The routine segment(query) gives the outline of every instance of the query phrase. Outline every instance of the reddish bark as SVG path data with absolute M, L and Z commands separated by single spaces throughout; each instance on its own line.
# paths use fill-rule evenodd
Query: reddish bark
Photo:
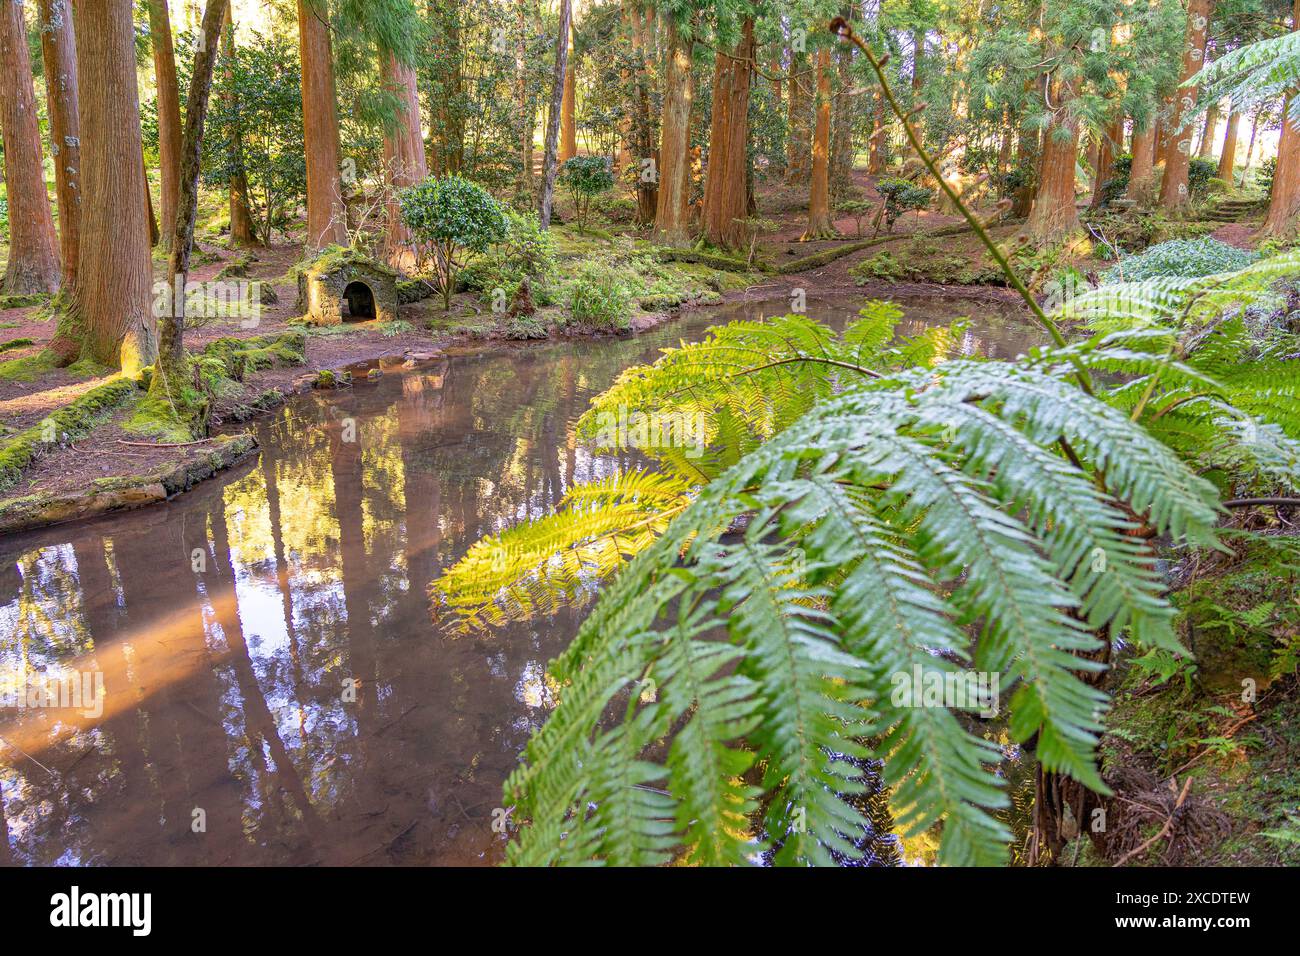
M 181 140 L 180 102 L 173 41 L 168 8 L 166 0 L 149 0 L 148 9 L 151 42 L 157 94 L 156 102 L 159 140 L 160 216 L 160 246 L 169 250 L 174 229 L 179 187 Z
M 1233 180 L 1233 176 L 1241 116 L 1238 111 L 1234 110 L 1228 115 L 1223 147 L 1219 160 L 1216 177 L 1230 184 Z
M 802 238 L 806 241 L 830 237 L 836 234 L 830 217 L 829 198 L 829 167 L 831 105 L 830 100 L 830 51 L 826 46 L 817 51 L 816 62 L 817 84 L 815 123 L 812 152 L 811 181 L 808 225 Z
M 80 148 L 78 108 L 77 61 L 70 0 L 39 0 L 38 7 L 46 88 L 51 154 L 55 169 L 56 196 L 59 215 L 59 236 L 64 292 L 70 294 L 76 286 L 81 215 Z
M 1184 119 L 1194 106 L 1197 94 L 1196 87 L 1183 87 L 1176 94 L 1169 122 L 1169 140 L 1165 155 L 1165 167 L 1160 194 L 1160 205 L 1170 211 L 1183 211 L 1189 205 L 1188 172 L 1192 151 L 1192 128 Z M 1208 24 L 1213 5 L 1212 0 L 1189 0 L 1187 30 L 1181 78 L 1184 82 L 1196 74 L 1203 65 Z
M 1277 162 L 1270 195 L 1270 203 L 1263 229 L 1264 235 L 1278 237 L 1289 237 L 1300 231 L 1300 124 L 1289 118 L 1284 121 L 1279 141 Z M 1292 29 L 1300 32 L 1300 0 L 1295 0 Z M 1288 115 L 1294 103 L 1294 95 L 1286 99 L 1283 113 Z
M 576 111 L 575 64 L 573 56 L 573 27 L 571 21 L 567 37 L 567 52 L 563 86 L 563 93 L 561 109 L 561 135 L 558 162 L 562 164 L 577 155 L 576 136 Z
M 748 207 L 747 169 L 748 107 L 755 44 L 753 18 L 743 22 L 741 37 L 731 52 L 720 50 L 716 53 L 713 87 L 713 102 L 708 161 L 702 212 L 702 230 L 708 242 L 723 248 L 741 249 L 747 242 L 747 230 L 739 221 L 747 217 Z
M 44 176 L 40 134 L 32 78 L 22 0 L 8 0 L 0 11 L 0 130 L 5 148 L 4 170 L 8 204 L 9 235 L 9 257 L 3 285 L 5 294 L 20 295 L 57 291 L 59 282 L 59 270 L 55 252 L 55 232 Z
M 83 191 L 82 226 L 74 314 L 88 354 L 104 365 L 119 366 L 126 375 L 136 375 L 156 357 L 156 332 L 151 306 L 152 276 L 145 203 L 139 198 L 146 192 L 139 117 L 132 0 L 74 0 L 74 23 L 78 60 Z
M 302 71 L 302 95 L 306 165 L 308 225 L 307 246 L 313 248 L 346 243 L 345 215 L 340 176 L 340 145 L 327 0 L 297 0 L 300 54 Z
M 1055 82 L 1056 92 L 1051 101 L 1059 105 L 1050 115 L 1044 134 L 1039 171 L 1039 185 L 1028 222 L 1029 233 L 1037 240 L 1046 243 L 1061 240 L 1081 228 L 1075 203 L 1075 173 L 1080 135 L 1078 119 L 1070 114 L 1069 107 L 1077 95 L 1077 79 Z
M 1153 182 L 1157 133 L 1155 120 L 1151 119 L 1142 127 L 1135 126 L 1133 138 L 1131 171 L 1126 194 L 1128 199 L 1141 200 L 1147 197 Z
M 670 19 L 666 63 L 665 90 L 662 111 L 658 193 L 655 220 L 655 241 L 663 245 L 676 246 L 685 245 L 689 239 L 688 229 L 690 168 L 689 143 L 690 117 L 694 91 L 692 83 L 691 58 L 692 38 L 682 35 L 675 22 Z
M 382 57 L 384 84 L 397 100 L 399 105 L 395 125 L 392 129 L 384 129 L 383 151 L 387 189 L 385 255 L 391 265 L 405 270 L 414 266 L 416 258 L 410 231 L 402 220 L 398 191 L 422 181 L 428 176 L 428 170 L 420 124 L 419 97 L 415 67 L 400 63 L 391 52 Z

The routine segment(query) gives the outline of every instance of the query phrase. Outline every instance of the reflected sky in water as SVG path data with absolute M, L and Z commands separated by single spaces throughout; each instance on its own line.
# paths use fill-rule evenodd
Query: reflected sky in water
M 620 371 L 721 321 L 785 311 L 786 301 L 706 310 L 632 339 L 529 345 L 456 356 L 341 391 L 305 395 L 255 426 L 261 456 L 167 504 L 110 518 L 0 539 L 0 675 L 31 681 L 71 672 L 102 675 L 104 695 L 78 709 L 0 707 L 0 864 L 250 864 L 411 865 L 492 863 L 502 858 L 503 837 L 491 828 L 504 780 L 553 703 L 544 668 L 575 633 L 581 610 L 468 636 L 444 634 L 431 620 L 426 587 L 478 538 L 554 507 L 570 485 L 607 475 L 632 461 L 588 452 L 574 439 L 574 421 Z M 1037 341 L 1011 311 L 985 304 L 905 299 L 904 334 L 972 312 L 976 323 L 961 349 L 1008 357 Z M 839 320 L 857 310 L 857 300 L 809 304 L 812 314 Z

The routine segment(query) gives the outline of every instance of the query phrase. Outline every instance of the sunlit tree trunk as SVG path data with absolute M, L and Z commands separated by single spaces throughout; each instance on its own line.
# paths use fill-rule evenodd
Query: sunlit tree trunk
M 1241 115 L 1237 110 L 1232 110 L 1228 116 L 1222 152 L 1220 156 L 1216 176 L 1232 185 Z
M 1169 121 L 1169 140 L 1165 155 L 1165 165 L 1160 194 L 1160 205 L 1168 211 L 1184 211 L 1189 203 L 1188 172 L 1192 151 L 1193 132 L 1186 118 L 1194 106 L 1197 93 L 1194 87 L 1178 89 Z M 1203 65 L 1208 22 L 1212 7 L 1212 0 L 1188 0 L 1188 20 L 1181 77 L 1184 82 L 1196 74 Z
M 23 3 L 19 0 L 7 0 L 0 11 L 0 127 L 4 148 L 4 172 L 8 203 L 9 237 L 8 263 L 3 285 L 4 293 L 12 295 L 53 292 L 59 287 L 59 270 L 55 252 L 55 232 L 44 175 L 40 133 L 33 86 Z
M 709 242 L 719 247 L 738 249 L 746 243 L 747 231 L 739 221 L 747 218 L 748 206 L 747 174 L 748 106 L 755 43 L 753 18 L 748 18 L 743 23 L 741 37 L 732 51 L 719 50 L 715 58 L 712 113 L 709 151 L 702 211 L 702 231 Z
M 663 245 L 676 246 L 685 245 L 689 241 L 688 226 L 690 169 L 689 136 L 693 92 L 691 63 L 693 38 L 689 32 L 685 37 L 670 17 L 664 95 L 662 111 L 659 169 L 659 186 L 655 218 L 655 241 Z
M 1207 111 L 1201 138 L 1197 152 L 1198 159 L 1212 159 L 1219 115 L 1219 107 L 1216 103 L 1211 105 Z
M 176 214 L 180 172 L 181 130 L 180 102 L 174 48 L 167 0 L 148 0 L 148 12 L 157 97 L 156 102 L 159 142 L 160 212 L 160 246 L 165 249 L 170 249 Z
M 566 67 L 563 80 L 563 93 L 561 109 L 561 135 L 558 161 L 562 164 L 577 155 L 576 134 L 576 113 L 575 64 L 573 54 L 573 26 L 571 21 L 566 38 L 567 49 L 566 60 Z
M 1081 228 L 1075 204 L 1075 170 L 1079 149 L 1079 120 L 1070 114 L 1069 107 L 1076 97 L 1078 79 L 1054 82 L 1055 94 L 1050 100 L 1057 107 L 1050 113 L 1042 144 L 1038 188 L 1028 220 L 1028 232 L 1038 241 L 1046 243 L 1063 239 Z
M 802 238 L 806 241 L 830 237 L 836 235 L 830 216 L 829 200 L 830 138 L 830 50 L 823 46 L 816 54 L 817 80 L 815 126 L 812 150 L 811 181 L 808 225 Z
M 1249 139 L 1245 164 L 1238 185 L 1239 189 L 1244 187 L 1251 169 L 1256 150 L 1261 110 L 1257 108 L 1252 116 L 1251 135 Z
M 544 149 L 542 186 L 539 201 L 539 223 L 542 230 L 548 229 L 551 217 L 553 196 L 557 165 L 557 151 L 563 96 L 568 68 L 568 57 L 571 17 L 571 0 L 560 0 L 560 6 L 555 59 Z
M 132 377 L 156 358 L 157 343 L 151 296 L 152 278 L 145 203 L 140 198 L 146 189 L 143 165 L 131 0 L 76 0 L 73 11 L 78 62 L 83 202 L 78 278 L 73 311 L 88 354 L 102 364 L 119 367 Z
M 208 110 L 214 69 L 227 0 L 209 0 L 201 26 L 202 43 L 197 48 L 190 80 L 179 161 L 176 212 L 170 222 L 164 221 L 170 230 L 167 282 L 169 290 L 184 289 L 188 275 L 197 212 L 202 139 Z M 184 396 L 190 378 L 183 343 L 186 321 L 184 293 L 171 296 L 170 306 L 159 318 L 159 352 L 150 386 L 151 393 L 165 396 L 178 417 L 194 415 L 189 423 L 197 436 L 206 429 L 207 406 L 192 407 Z
M 76 285 L 81 214 L 80 150 L 78 107 L 77 61 L 70 0 L 40 0 L 38 5 L 52 157 L 55 172 L 56 194 L 59 217 L 59 236 L 64 294 L 70 296 Z
M 880 175 L 884 171 L 887 160 L 886 150 L 885 101 L 882 95 L 876 94 L 873 110 L 872 133 L 869 143 L 868 164 L 868 173 L 872 175 Z
M 1278 157 L 1270 197 L 1270 203 L 1263 227 L 1264 234 L 1269 236 L 1287 237 L 1294 235 L 1300 227 L 1300 124 L 1289 118 L 1284 119 L 1278 147 Z M 1295 0 L 1293 16 L 1293 30 L 1300 31 L 1300 0 Z M 1288 116 L 1294 101 L 1294 94 L 1283 104 L 1284 117 Z
M 345 216 L 340 177 L 340 145 L 327 0 L 297 0 L 302 81 L 302 98 L 306 163 L 308 220 L 307 247 L 317 248 L 346 242 Z

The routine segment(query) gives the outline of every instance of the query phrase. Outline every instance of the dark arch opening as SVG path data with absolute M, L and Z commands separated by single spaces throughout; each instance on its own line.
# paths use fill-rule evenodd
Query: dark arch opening
M 345 320 L 353 320 L 372 319 L 376 318 L 374 295 L 368 285 L 359 281 L 355 281 L 348 284 L 344 289 L 341 307 L 341 317 Z

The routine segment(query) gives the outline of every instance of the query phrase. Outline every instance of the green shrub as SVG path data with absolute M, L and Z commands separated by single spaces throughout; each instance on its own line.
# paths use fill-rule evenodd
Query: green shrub
M 1208 236 L 1192 239 L 1175 239 L 1152 246 L 1139 254 L 1122 257 L 1119 263 L 1104 275 L 1103 282 L 1140 281 L 1157 277 L 1192 278 L 1244 268 L 1259 258 L 1258 253 L 1239 249 Z
M 573 322 L 592 329 L 601 330 L 626 330 L 629 326 L 631 298 L 628 288 L 608 269 L 593 263 L 585 263 L 574 278 L 569 289 L 569 308 Z
M 596 196 L 613 188 L 614 180 L 607 158 L 592 156 L 577 156 L 564 163 L 560 171 L 560 182 L 569 192 L 575 207 L 575 221 L 579 234 L 583 234 L 588 223 L 591 204 Z
M 885 200 L 885 217 L 887 230 L 892 232 L 894 224 L 900 216 L 909 211 L 925 209 L 933 197 L 933 190 L 913 184 L 910 180 L 892 177 L 879 180 L 876 185 L 876 190 Z
M 1194 158 L 1189 162 L 1188 181 L 1189 191 L 1192 197 L 1197 198 L 1206 195 L 1210 180 L 1217 174 L 1217 163 L 1208 159 Z
M 464 265 L 463 257 L 467 253 L 481 254 L 508 237 L 508 223 L 505 211 L 499 202 L 479 185 L 457 176 L 450 176 L 440 179 L 430 179 L 400 192 L 400 200 L 403 219 L 421 243 L 432 249 L 435 286 L 442 295 L 445 310 L 449 310 L 458 270 Z

